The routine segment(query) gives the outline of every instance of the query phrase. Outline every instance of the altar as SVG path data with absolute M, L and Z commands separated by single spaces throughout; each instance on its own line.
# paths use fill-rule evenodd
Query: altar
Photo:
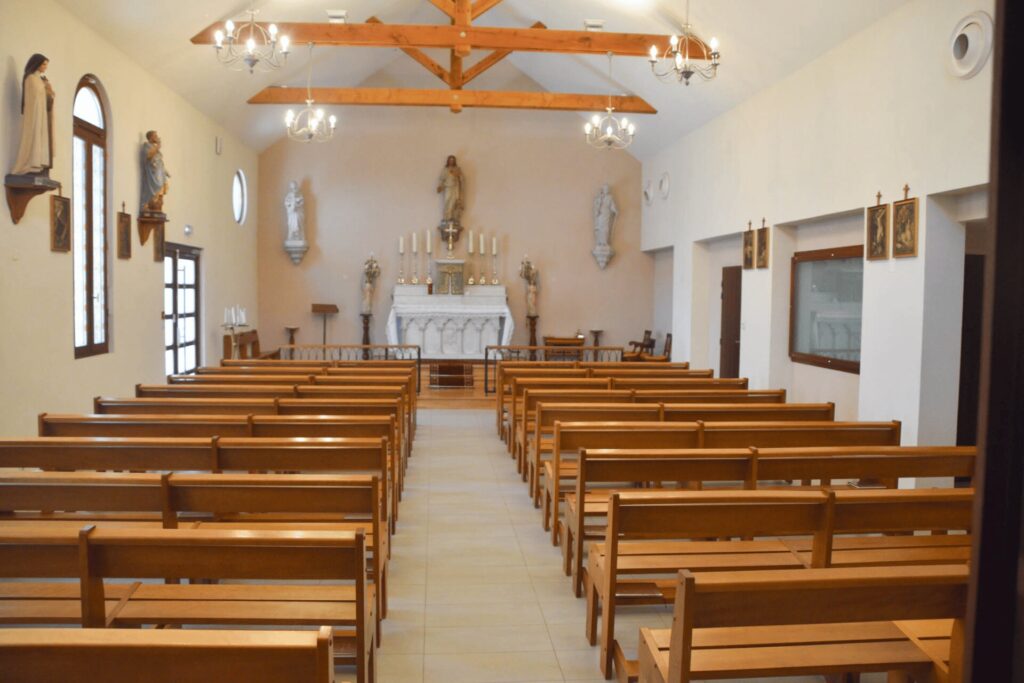
M 515 325 L 507 301 L 506 287 L 499 285 L 466 285 L 463 294 L 428 294 L 428 285 L 396 284 L 393 293 L 393 304 L 387 320 L 386 331 L 388 344 L 412 344 L 421 346 L 422 357 L 426 359 L 483 359 L 485 347 L 491 345 L 509 345 Z

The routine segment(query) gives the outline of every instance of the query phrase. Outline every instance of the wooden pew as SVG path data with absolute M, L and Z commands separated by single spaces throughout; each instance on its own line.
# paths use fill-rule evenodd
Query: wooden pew
M 637 389 L 632 391 L 635 402 L 676 403 L 763 403 L 782 404 L 786 402 L 786 393 L 785 389 L 775 390 L 753 390 L 735 389 L 701 390 L 679 389 Z
M 792 421 L 768 422 L 752 421 L 748 422 L 733 422 L 661 423 L 693 427 L 695 438 L 674 442 L 670 431 L 661 436 L 652 435 L 645 446 L 627 441 L 633 431 L 645 429 L 657 423 L 564 423 L 556 424 L 551 460 L 544 463 L 543 504 L 545 530 L 551 530 L 553 546 L 559 544 L 559 502 L 563 493 L 561 481 L 570 481 L 569 491 L 574 489 L 579 466 L 575 461 L 563 462 L 562 453 L 578 454 L 580 448 L 721 448 L 827 446 L 894 446 L 900 443 L 900 422 L 812 422 Z
M 691 368 L 689 362 L 683 361 L 664 363 L 658 363 L 656 366 L 648 362 L 636 361 L 585 361 L 578 363 L 579 367 L 594 369 L 627 369 L 656 370 L 666 370 L 687 369 Z
M 16 524 L 0 525 L 0 578 L 16 580 L 0 584 L 0 624 L 65 624 L 76 621 L 89 628 L 161 626 L 331 626 L 334 630 L 335 662 L 355 665 L 358 681 L 371 682 L 374 676 L 375 587 L 366 583 L 364 538 L 362 532 L 177 529 L 127 529 L 88 525 L 80 530 L 41 530 Z M 244 580 L 246 584 L 166 584 L 145 581 L 195 577 L 212 580 Z M 105 583 L 126 578 L 135 583 Z M 76 583 L 54 580 L 76 578 Z
M 513 379 L 538 378 L 586 378 L 589 374 L 589 370 L 576 368 L 570 363 L 556 363 L 557 367 L 536 366 L 526 367 L 507 367 L 505 363 L 500 363 L 497 368 L 495 380 L 496 394 L 496 424 L 500 436 L 504 441 L 509 438 L 504 427 L 507 414 L 512 409 L 507 406 L 508 397 L 511 393 L 511 387 Z
M 618 604 L 660 604 L 673 600 L 675 584 L 656 577 L 676 570 L 711 571 L 824 567 L 832 566 L 834 536 L 841 533 L 882 533 L 970 529 L 974 492 L 969 489 L 950 490 L 854 491 L 718 491 L 618 493 L 611 495 L 605 542 L 591 544 L 587 560 L 587 637 L 594 644 L 600 606 L 601 669 L 607 678 L 611 675 L 613 659 L 626 660 L 614 639 L 615 612 Z M 970 545 L 944 545 L 949 537 L 942 536 L 941 545 L 920 552 L 915 548 L 881 546 L 861 555 L 862 565 L 947 564 L 969 561 Z M 766 540 L 708 541 L 692 539 L 751 537 L 812 536 L 812 548 L 806 555 L 794 554 L 779 537 Z
M 330 367 L 334 365 L 334 361 L 324 360 L 296 360 L 274 359 L 235 359 L 225 358 L 221 360 L 221 366 L 227 367 Z
M 584 593 L 584 542 L 605 537 L 608 500 L 613 493 L 664 483 L 700 488 L 704 482 L 737 482 L 744 489 L 754 489 L 790 481 L 816 482 L 821 486 L 831 486 L 835 480 L 877 479 L 894 482 L 903 477 L 961 477 L 971 480 L 975 472 L 977 453 L 976 447 L 888 446 L 830 447 L 759 449 L 667 449 L 649 450 L 627 449 L 583 449 L 579 456 L 579 471 L 574 492 L 566 495 L 566 511 L 562 547 L 565 573 L 572 576 L 574 592 L 578 597 Z M 809 541 L 794 541 L 789 544 L 793 552 L 810 552 Z M 858 542 L 853 539 L 841 539 L 835 549 L 857 548 Z
M 700 390 L 748 389 L 748 378 L 678 377 L 674 378 L 646 377 L 635 378 L 631 377 L 611 377 L 612 388 L 617 389 L 650 390 L 655 389 Z
M 0 629 L 0 669 L 16 683 L 92 683 L 101 672 L 104 683 L 180 683 L 184 681 L 218 681 L 243 680 L 247 683 L 279 683 L 286 680 L 298 683 L 333 683 L 335 679 L 333 638 L 330 628 L 322 627 L 317 631 L 232 631 L 88 629 L 68 628 L 18 628 Z
M 508 436 L 507 441 L 510 455 L 515 458 L 515 445 L 512 437 L 515 433 L 516 427 L 523 418 L 523 396 L 526 391 L 537 389 L 590 390 L 611 389 L 611 380 L 607 378 L 556 378 L 544 377 L 538 378 L 529 377 L 512 379 L 510 385 L 508 413 L 509 417 L 505 431 Z
M 377 588 L 377 616 L 384 619 L 387 609 L 387 559 L 390 554 L 387 499 L 378 476 L 216 474 L 143 474 L 79 472 L 42 472 L 18 471 L 0 473 L 0 524 L 13 522 L 34 523 L 45 528 L 56 524 L 80 528 L 83 522 L 110 523 L 149 523 L 162 528 L 206 528 L 362 531 L 372 556 L 368 574 Z
M 678 574 L 672 629 L 640 628 L 639 679 L 642 683 L 684 683 L 701 680 L 871 672 L 890 672 L 889 681 L 940 680 L 960 683 L 963 679 L 963 639 L 969 572 L 966 566 L 914 566 L 897 568 L 813 569 L 772 571 L 695 573 L 684 570 Z M 923 620 L 944 620 L 945 640 L 927 649 L 907 632 L 904 624 L 919 624 Z M 930 651 L 942 650 L 948 663 L 936 661 Z
M 591 376 L 595 377 L 630 378 L 663 378 L 667 379 L 684 378 L 714 378 L 713 369 L 665 368 L 662 363 L 654 364 L 648 363 L 642 368 L 610 368 L 604 367 L 590 368 Z

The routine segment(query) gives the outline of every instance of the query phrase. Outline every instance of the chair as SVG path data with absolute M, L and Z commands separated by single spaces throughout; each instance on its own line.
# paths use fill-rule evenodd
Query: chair
M 643 353 L 653 353 L 655 341 L 653 339 L 651 330 L 645 330 L 642 341 L 632 341 L 628 342 L 633 349 L 622 354 L 623 361 L 641 361 Z
M 646 353 L 641 354 L 641 360 L 653 362 L 667 362 L 671 360 L 672 338 L 672 333 L 667 333 L 665 337 L 664 346 L 662 355 L 657 356 Z M 652 344 L 652 351 L 653 349 L 653 342 Z

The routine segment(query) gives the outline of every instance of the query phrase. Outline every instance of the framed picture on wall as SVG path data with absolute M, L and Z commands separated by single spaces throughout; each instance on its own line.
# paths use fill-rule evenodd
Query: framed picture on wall
M 754 267 L 755 247 L 755 234 L 753 230 L 749 229 L 743 233 L 743 259 L 742 261 L 744 269 L 751 269 Z
M 124 212 L 118 212 L 116 225 L 117 233 L 117 257 L 120 259 L 130 259 L 132 252 L 132 232 L 131 215 Z
M 770 227 L 762 227 L 757 230 L 756 268 L 768 268 L 769 264 Z
M 893 203 L 893 228 L 892 251 L 894 258 L 909 257 L 917 257 L 918 247 L 918 198 L 910 198 Z
M 71 247 L 70 218 L 71 207 L 70 198 L 61 196 L 51 196 L 51 251 L 58 252 L 69 252 Z
M 865 255 L 868 260 L 877 260 L 889 258 L 889 235 L 890 217 L 888 204 L 880 204 L 875 206 L 868 207 L 866 211 L 866 246 Z

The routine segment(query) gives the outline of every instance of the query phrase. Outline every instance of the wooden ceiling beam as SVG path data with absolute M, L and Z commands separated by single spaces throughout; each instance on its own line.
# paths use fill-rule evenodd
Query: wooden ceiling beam
M 410 57 L 436 76 L 445 83 L 451 85 L 450 72 L 417 48 L 402 47 L 401 50 Z M 367 19 L 367 23 L 374 24 L 384 24 L 381 20 L 374 15 Z
M 471 18 L 475 19 L 495 6 L 501 3 L 504 0 L 474 0 L 472 8 L 472 13 Z
M 312 95 L 318 105 L 340 105 L 435 106 L 461 109 L 463 107 L 579 111 L 603 111 L 608 105 L 608 96 L 600 95 L 535 92 L 379 88 L 312 88 Z M 304 104 L 306 100 L 306 89 L 297 87 L 268 87 L 248 100 L 249 104 Z M 656 110 L 643 99 L 635 96 L 612 96 L 611 103 L 617 113 L 656 114 Z
M 508 50 L 495 50 L 480 60 L 464 72 L 462 79 L 462 84 L 465 85 L 498 63 L 512 53 Z M 533 24 L 531 28 L 546 28 L 546 25 L 539 21 Z
M 294 46 L 311 42 L 323 46 L 456 49 L 466 45 L 473 49 L 543 52 L 573 54 L 604 54 L 611 52 L 616 55 L 642 57 L 647 55 L 652 44 L 662 53 L 668 46 L 669 35 L 574 31 L 527 28 L 506 28 L 442 25 L 279 23 L 280 34 L 288 35 Z M 194 44 L 214 44 L 214 33 L 222 24 L 212 24 L 192 38 Z

